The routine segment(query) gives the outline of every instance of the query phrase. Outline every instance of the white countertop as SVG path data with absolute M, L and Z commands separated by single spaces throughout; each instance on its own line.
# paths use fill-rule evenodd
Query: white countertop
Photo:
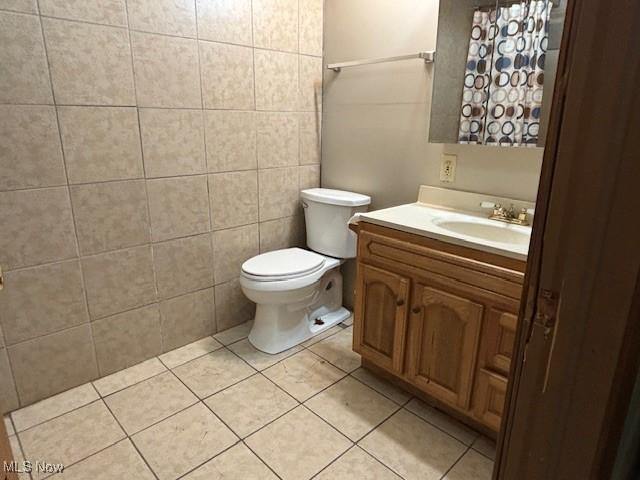
M 531 227 L 516 225 L 488 219 L 489 212 L 481 213 L 455 209 L 419 202 L 358 214 L 352 218 L 351 223 L 356 223 L 362 221 L 431 238 L 453 244 L 500 255 L 520 260 L 526 260 L 528 251 L 531 232 Z

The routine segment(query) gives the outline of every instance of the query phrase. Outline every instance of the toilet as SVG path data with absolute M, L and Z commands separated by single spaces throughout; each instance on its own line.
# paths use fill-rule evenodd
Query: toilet
M 347 319 L 352 313 L 342 306 L 342 276 L 339 268 L 345 259 L 356 257 L 356 235 L 348 229 L 348 221 L 356 213 L 366 211 L 371 200 L 369 196 L 350 192 L 321 188 L 313 188 L 301 191 L 306 225 L 308 250 L 300 248 L 288 248 L 260 254 L 243 263 L 240 276 L 240 285 L 247 298 L 256 303 L 256 315 L 248 338 L 252 345 L 263 352 L 275 354 L 297 345 Z

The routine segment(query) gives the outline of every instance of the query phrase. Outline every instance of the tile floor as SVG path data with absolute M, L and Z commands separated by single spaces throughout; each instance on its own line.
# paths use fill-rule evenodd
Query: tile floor
M 23 474 L 20 479 L 56 478 L 86 480 L 124 478 L 148 480 L 275 479 L 351 479 L 490 480 L 493 466 L 494 447 L 491 441 L 361 368 L 359 356 L 351 350 L 352 327 L 348 321 L 299 346 L 274 357 L 255 350 L 246 338 L 251 324 L 246 324 L 202 340 L 9 414 L 5 419 L 16 458 L 65 464 L 64 473 L 51 476 L 46 473 Z

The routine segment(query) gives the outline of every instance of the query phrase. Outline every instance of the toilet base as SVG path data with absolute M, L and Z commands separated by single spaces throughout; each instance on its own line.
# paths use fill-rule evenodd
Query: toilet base
M 256 318 L 248 338 L 251 344 L 260 351 L 271 354 L 277 354 L 303 342 L 344 321 L 351 316 L 351 312 L 343 307 L 330 311 L 324 306 L 309 314 L 307 309 L 289 312 L 286 305 L 262 305 L 258 304 L 256 308 Z

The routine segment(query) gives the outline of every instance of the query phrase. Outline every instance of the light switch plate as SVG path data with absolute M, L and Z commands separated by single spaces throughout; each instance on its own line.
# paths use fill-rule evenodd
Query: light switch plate
M 457 160 L 457 155 L 451 154 L 442 154 L 441 158 L 440 175 L 440 182 L 447 183 L 451 183 L 455 181 L 456 166 Z

